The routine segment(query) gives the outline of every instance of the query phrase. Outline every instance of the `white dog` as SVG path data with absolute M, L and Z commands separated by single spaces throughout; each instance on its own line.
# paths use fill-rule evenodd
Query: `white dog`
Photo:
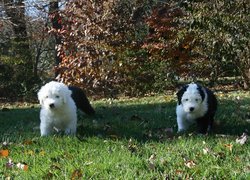
M 76 133 L 77 119 L 77 111 L 75 103 L 71 97 L 71 93 L 72 93 L 66 85 L 62 83 L 54 81 L 51 81 L 45 85 L 39 90 L 38 94 L 38 98 L 41 106 L 40 117 L 41 123 L 40 121 L 40 126 L 41 136 L 44 136 L 52 134 L 56 130 L 64 131 L 66 133 L 64 134 L 73 135 Z
M 198 132 L 204 134 L 209 130 L 212 128 L 215 113 L 217 109 L 217 100 L 213 92 L 206 88 L 194 83 L 192 83 L 183 87 L 178 91 L 177 95 L 178 99 L 178 103 L 176 108 L 177 120 L 178 128 L 178 132 L 183 131 L 188 129 L 189 125 L 196 122 L 198 126 Z

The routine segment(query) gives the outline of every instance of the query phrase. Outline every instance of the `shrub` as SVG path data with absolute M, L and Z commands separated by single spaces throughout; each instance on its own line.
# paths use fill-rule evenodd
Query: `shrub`
M 182 20 L 186 26 L 184 34 L 185 33 L 193 34 L 196 43 L 192 53 L 199 55 L 197 56 L 205 63 L 200 65 L 202 68 L 207 69 L 206 62 L 209 67 L 210 72 L 206 77 L 215 82 L 220 77 L 230 76 L 230 77 L 239 75 L 243 78 L 246 88 L 249 88 L 250 77 L 249 44 L 249 8 L 247 8 L 247 0 L 239 1 L 241 0 L 231 1 L 222 0 L 218 1 L 213 0 L 208 2 L 198 1 L 190 1 L 185 4 L 185 8 L 187 15 Z

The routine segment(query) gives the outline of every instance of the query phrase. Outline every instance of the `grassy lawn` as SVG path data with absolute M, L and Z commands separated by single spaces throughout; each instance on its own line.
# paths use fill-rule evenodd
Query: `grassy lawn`
M 92 102 L 98 114 L 93 118 L 79 113 L 79 124 L 77 136 L 73 137 L 58 135 L 40 138 L 39 125 L 39 105 L 21 104 L 1 104 L 0 119 L 0 179 L 8 178 L 13 179 L 179 179 L 250 179 L 250 155 L 249 140 L 243 144 L 236 143 L 236 139 L 245 132 L 250 133 L 250 93 L 237 91 L 228 93 L 217 93 L 219 101 L 219 107 L 216 117 L 216 126 L 213 134 L 205 136 L 194 134 L 195 127 L 191 127 L 190 131 L 182 135 L 176 134 L 175 105 L 174 95 L 160 95 L 152 97 L 114 100 L 103 100 Z

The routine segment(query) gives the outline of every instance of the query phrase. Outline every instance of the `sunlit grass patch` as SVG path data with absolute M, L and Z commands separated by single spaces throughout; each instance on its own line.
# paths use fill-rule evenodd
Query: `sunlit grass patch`
M 249 105 L 250 97 L 248 92 L 236 92 L 224 94 L 217 92 L 219 107 L 216 117 L 216 124 L 214 134 L 206 136 L 197 135 L 193 129 L 182 135 L 176 134 L 175 106 L 176 102 L 173 95 L 161 95 L 143 98 L 108 100 L 106 99 L 92 102 L 98 114 L 93 118 L 79 113 L 79 123 L 77 137 L 57 135 L 46 137 L 40 137 L 39 126 L 39 109 L 37 105 L 31 105 L 22 107 L 13 105 L 4 107 L 0 112 L 0 178 L 28 179 L 68 179 L 72 178 L 93 179 L 163 179 L 168 178 L 219 179 L 249 179 L 250 167 L 250 152 L 248 139 L 241 144 L 235 141 L 244 132 L 249 133 Z

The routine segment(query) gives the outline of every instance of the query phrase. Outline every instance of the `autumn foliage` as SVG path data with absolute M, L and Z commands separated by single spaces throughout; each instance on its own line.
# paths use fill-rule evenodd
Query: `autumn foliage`
M 205 3 L 193 3 L 187 2 L 184 5 L 173 2 L 165 3 L 154 3 L 151 1 L 139 2 L 141 1 L 102 1 L 98 0 L 92 1 L 86 1 L 76 0 L 67 3 L 64 11 L 61 12 L 62 29 L 57 32 L 62 39 L 62 44 L 57 46 L 58 54 L 62 60 L 60 64 L 55 68 L 59 73 L 58 79 L 62 80 L 68 84 L 73 84 L 84 88 L 88 93 L 104 95 L 105 96 L 120 93 L 127 95 L 140 95 L 152 92 L 160 92 L 175 85 L 180 78 L 186 78 L 190 80 L 195 80 L 199 78 L 207 78 L 211 81 L 215 81 L 223 70 L 231 69 L 234 64 L 229 60 L 225 62 L 221 61 L 218 56 L 221 52 L 216 51 L 215 47 L 208 48 L 210 40 L 205 40 L 209 43 L 204 44 L 203 34 L 208 35 L 211 39 L 211 31 L 206 32 L 205 27 L 212 23 L 205 18 L 209 19 L 206 9 L 209 5 Z M 204 24 L 199 24 L 197 12 L 203 13 Z M 236 75 L 234 71 L 230 70 L 227 75 Z M 207 52 L 214 52 L 218 55 L 212 56 Z M 199 11 L 198 7 L 207 7 Z
M 180 38 L 178 32 L 184 28 L 179 21 L 179 19 L 185 16 L 184 12 L 181 8 L 177 7 L 172 7 L 168 4 L 164 4 L 166 5 L 155 8 L 150 16 L 145 20 L 149 28 L 149 33 L 145 39 L 144 43 L 142 47 L 148 51 L 149 55 L 149 60 L 163 62 L 165 67 L 165 72 L 161 72 L 166 75 L 164 78 L 170 81 L 174 81 L 173 76 L 177 76 L 186 75 L 190 72 L 188 66 L 192 65 L 192 58 L 191 54 L 193 38 L 191 34 L 186 34 L 181 37 Z
M 118 78 L 119 73 L 115 67 L 119 66 L 120 57 L 124 50 L 131 44 L 133 39 L 129 37 L 134 30 L 133 25 L 129 19 L 128 9 L 122 9 L 124 6 L 122 1 L 113 2 L 111 1 L 74 1 L 68 3 L 65 10 L 62 14 L 63 20 L 63 26 L 60 32 L 63 39 L 62 45 L 58 48 L 62 61 L 57 70 L 59 71 L 60 77 L 64 82 L 86 88 L 93 91 L 103 92 L 114 89 L 114 87 L 122 78 Z M 129 3 L 125 1 L 124 3 Z
M 174 9 L 168 5 L 165 5 L 161 8 L 156 7 L 152 13 L 153 4 L 124 1 L 74 1 L 68 3 L 65 10 L 62 14 L 63 20 L 63 26 L 59 33 L 63 40 L 62 45 L 58 47 L 58 52 L 62 58 L 62 62 L 57 68 L 60 75 L 60 79 L 69 84 L 77 85 L 86 89 L 91 92 L 107 94 L 111 94 L 115 92 L 122 92 L 128 95 L 137 95 L 146 93 L 152 91 L 157 87 L 163 89 L 161 81 L 166 81 L 170 77 L 169 68 L 175 73 L 177 65 L 186 61 L 187 53 L 190 49 L 190 45 L 185 45 L 184 42 L 175 46 L 176 31 L 178 30 L 178 23 L 173 20 L 179 16 L 183 16 L 182 10 L 178 8 Z M 176 64 L 167 63 L 170 58 Z

